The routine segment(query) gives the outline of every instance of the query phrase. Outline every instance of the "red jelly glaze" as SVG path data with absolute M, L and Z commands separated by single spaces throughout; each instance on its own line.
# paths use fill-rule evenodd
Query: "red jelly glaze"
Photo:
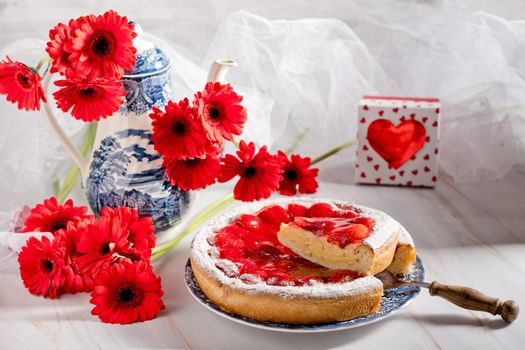
M 335 211 L 328 203 L 317 203 L 308 208 L 298 204 L 291 204 L 285 207 L 274 205 L 263 208 L 257 215 L 243 214 L 234 219 L 231 224 L 222 228 L 216 233 L 214 246 L 218 247 L 220 258 L 234 262 L 238 268 L 240 274 L 252 274 L 273 285 L 303 285 L 313 280 L 323 283 L 335 283 L 352 280 L 363 276 L 355 271 L 329 269 L 311 262 L 299 256 L 278 241 L 277 236 L 281 223 L 285 223 L 310 220 L 308 217 L 322 217 L 318 221 L 333 218 L 341 218 L 338 220 L 353 220 L 352 226 L 359 225 L 369 229 L 373 223 L 370 219 L 359 217 L 355 211 L 347 208 Z M 343 229 L 338 231 L 338 229 L 333 229 L 330 238 L 343 243 L 348 235 Z M 351 243 L 356 242 L 356 234 L 352 233 Z
M 370 234 L 370 229 L 373 222 L 368 218 L 359 217 L 349 218 L 344 217 L 326 218 L 315 218 L 297 217 L 293 220 L 296 225 L 313 233 L 319 236 L 325 236 L 330 243 L 337 244 L 340 248 L 344 248 L 350 244 L 361 244 Z

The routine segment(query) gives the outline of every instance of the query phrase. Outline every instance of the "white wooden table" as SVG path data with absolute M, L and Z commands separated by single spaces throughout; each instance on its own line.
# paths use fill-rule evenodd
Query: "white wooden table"
M 456 349 L 474 348 L 479 349 L 523 349 L 525 342 L 525 312 L 511 326 L 490 315 L 461 309 L 437 297 L 430 297 L 425 290 L 406 308 L 386 320 L 364 327 L 343 331 L 321 334 L 286 334 L 255 329 L 228 321 L 206 310 L 193 299 L 185 287 L 183 273 L 191 238 L 187 237 L 170 255 L 156 265 L 156 269 L 161 276 L 165 293 L 166 310 L 153 321 L 125 326 L 107 325 L 90 316 L 89 295 L 66 295 L 57 300 L 47 300 L 27 294 L 18 275 L 0 275 L 0 349 L 21 348 L 25 349 L 136 348 L 257 349 L 368 349 L 394 345 L 399 349 L 433 348 Z M 336 184 L 338 177 L 331 176 L 332 183 L 322 182 L 318 196 L 322 197 L 354 201 L 386 211 L 405 225 L 414 237 L 419 254 L 426 265 L 428 279 L 454 284 L 471 286 L 491 295 L 505 299 L 515 299 L 525 310 L 525 170 L 516 169 L 501 181 L 463 185 L 454 184 L 450 178 L 442 176 L 435 190 Z M 213 187 L 200 197 L 198 206 L 202 207 L 225 192 L 223 187 Z M 348 177 L 348 169 L 329 169 L 331 174 L 342 174 L 340 181 Z

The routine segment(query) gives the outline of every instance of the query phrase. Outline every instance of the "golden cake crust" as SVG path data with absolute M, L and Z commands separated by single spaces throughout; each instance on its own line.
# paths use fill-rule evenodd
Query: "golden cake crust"
M 267 294 L 262 292 L 249 293 L 223 284 L 205 271 L 197 264 L 192 261 L 192 268 L 196 279 L 201 289 L 212 302 L 229 312 L 257 320 L 297 324 L 309 324 L 349 320 L 358 317 L 367 315 L 378 310 L 383 293 L 382 284 L 375 284 L 372 289 L 368 288 L 360 293 L 339 297 L 316 298 L 297 296 L 285 297 L 278 295 Z

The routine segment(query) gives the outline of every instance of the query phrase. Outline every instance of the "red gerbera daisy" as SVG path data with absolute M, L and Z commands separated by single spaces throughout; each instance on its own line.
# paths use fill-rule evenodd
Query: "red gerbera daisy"
M 152 125 L 153 129 L 152 134 L 152 139 L 155 148 L 158 152 L 171 159 L 183 159 L 200 157 L 206 154 L 207 149 L 211 147 L 203 132 L 202 126 L 194 117 L 194 110 L 189 105 L 188 98 L 176 103 L 169 101 L 165 108 L 165 113 L 159 109 L 154 107 L 150 116 L 153 120 Z
M 18 107 L 20 110 L 25 109 L 26 111 L 33 110 L 40 110 L 40 100 L 46 103 L 46 98 L 41 83 L 41 78 L 35 70 L 20 62 L 14 62 L 8 56 L 5 61 L 0 61 L 0 95 L 6 95 L 7 101 L 14 103 L 18 103 Z
M 126 258 L 128 253 L 133 253 L 130 243 L 127 239 L 128 234 L 122 224 L 120 218 L 101 217 L 98 221 L 88 225 L 86 233 L 81 236 L 79 241 L 76 246 L 77 251 L 81 254 L 77 259 L 77 263 L 84 274 L 95 276 L 100 271 L 113 263 Z
M 220 166 L 219 159 L 214 156 L 208 155 L 202 158 L 194 158 L 183 160 L 169 159 L 163 158 L 163 166 L 166 167 L 166 175 L 172 185 L 177 186 L 183 190 L 187 191 L 192 190 L 202 189 L 209 185 L 215 183 L 220 171 Z
M 136 50 L 133 46 L 133 38 L 137 35 L 133 30 L 134 26 L 128 21 L 127 17 L 123 17 L 111 10 L 99 16 L 92 15 L 84 17 L 82 21 L 74 31 L 73 37 L 70 43 L 66 45 L 65 50 L 71 53 L 68 59 L 77 71 L 92 78 L 115 79 L 120 79 L 126 70 L 128 71 L 132 69 L 135 63 Z
M 155 230 L 154 224 L 152 218 L 148 216 L 140 217 L 137 209 L 124 206 L 114 208 L 106 207 L 102 209 L 101 216 L 113 219 L 117 217 L 119 218 L 123 229 L 127 231 L 127 239 L 132 245 L 132 247 L 138 250 L 148 259 L 151 255 L 151 250 L 155 245 L 155 238 L 154 234 Z
M 89 122 L 110 116 L 118 110 L 123 101 L 121 97 L 127 94 L 122 88 L 122 82 L 98 79 L 94 81 L 89 81 L 84 78 L 75 77 L 67 80 L 60 80 L 55 82 L 56 85 L 62 88 L 53 94 L 56 100 L 58 108 L 65 112 L 69 111 L 72 108 L 71 114 L 77 119 Z
M 71 63 L 69 60 L 70 52 L 66 51 L 66 47 L 71 45 L 72 36 L 82 19 L 82 17 L 78 20 L 71 19 L 68 25 L 60 23 L 50 30 L 49 35 L 50 40 L 47 44 L 46 50 L 52 60 L 52 65 L 50 71 L 53 73 L 58 72 L 69 77 L 74 73 Z
M 222 84 L 218 82 L 208 82 L 202 92 L 198 92 L 195 96 L 194 104 L 197 108 L 198 114 L 206 131 L 210 140 L 221 143 L 224 139 L 229 140 L 233 140 L 233 135 L 240 135 L 247 118 L 246 109 L 240 105 L 242 98 L 233 89 L 230 84 Z
M 77 222 L 69 222 L 66 229 L 59 230 L 56 234 L 55 239 L 59 245 L 65 249 L 65 255 L 64 259 L 65 263 L 69 269 L 65 280 L 64 291 L 68 293 L 89 292 L 92 288 L 92 277 L 82 272 L 78 264 L 77 259 L 79 255 L 76 246 L 83 235 L 87 234 L 87 227 L 95 221 L 94 217 Z
M 318 185 L 316 179 L 319 169 L 317 168 L 310 168 L 311 164 L 311 159 L 308 157 L 302 157 L 296 154 L 291 155 L 289 159 L 285 153 L 279 150 L 278 156 L 283 163 L 283 178 L 279 185 L 279 190 L 282 195 L 294 196 L 297 192 L 304 194 L 316 193 Z
M 146 262 L 140 262 L 132 263 L 124 262 L 115 265 L 106 270 L 99 273 L 95 279 L 90 302 L 95 305 L 91 312 L 93 315 L 97 315 L 102 322 L 116 324 L 126 324 L 145 321 L 155 318 L 160 311 L 165 308 L 161 298 L 163 294 L 160 277 L 156 276 L 151 267 Z
M 86 206 L 75 207 L 73 201 L 70 199 L 66 201 L 63 205 L 60 205 L 55 197 L 48 198 L 41 204 L 37 204 L 31 211 L 30 215 L 26 219 L 24 225 L 24 232 L 31 232 L 35 231 L 56 233 L 58 230 L 67 228 L 67 222 L 76 222 L 92 216 L 86 214 L 88 209 Z
M 219 177 L 219 182 L 226 182 L 238 175 L 240 178 L 234 189 L 234 198 L 243 201 L 253 201 L 268 198 L 272 192 L 278 189 L 282 176 L 281 162 L 277 156 L 273 156 L 266 151 L 266 146 L 262 147 L 256 155 L 255 152 L 255 144 L 252 142 L 248 144 L 241 140 L 237 154 L 239 159 L 229 153 L 222 159 L 223 163 Z
M 47 298 L 55 298 L 62 293 L 65 280 L 64 262 L 65 248 L 59 245 L 55 240 L 52 242 L 45 236 L 40 240 L 34 237 L 29 238 L 26 245 L 22 249 L 18 257 L 20 268 L 21 277 L 26 288 L 33 294 L 38 295 L 42 295 Z

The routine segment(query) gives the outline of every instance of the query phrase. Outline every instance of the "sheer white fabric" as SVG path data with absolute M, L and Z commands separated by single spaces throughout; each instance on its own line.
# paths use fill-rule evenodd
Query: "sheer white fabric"
M 175 98 L 189 97 L 204 86 L 207 68 L 215 58 L 232 58 L 240 64 L 226 77 L 244 97 L 249 117 L 243 138 L 278 148 L 287 148 L 298 134 L 308 129 L 308 133 L 298 149 L 301 153 L 314 157 L 339 144 L 356 136 L 356 102 L 365 94 L 436 97 L 443 101 L 443 114 L 440 168 L 459 182 L 500 179 L 515 165 L 524 163 L 525 116 L 525 21 L 510 21 L 482 12 L 465 13 L 455 10 L 454 6 L 442 7 L 438 11 L 433 7 L 407 3 L 404 12 L 391 16 L 393 9 L 389 2 L 382 2 L 382 6 L 371 6 L 358 11 L 356 6 L 338 3 L 345 20 L 333 19 L 270 20 L 244 12 L 237 12 L 225 16 L 218 25 L 203 26 L 203 21 L 185 22 L 186 33 L 195 33 L 192 39 L 168 44 L 151 35 L 145 35 L 165 50 L 172 61 Z M 26 204 L 33 205 L 52 194 L 52 182 L 66 167 L 69 157 L 61 147 L 40 112 L 23 112 L 4 100 L 0 104 L 0 151 L 2 155 L 0 177 L 0 216 L 13 218 L 14 208 Z M 34 66 L 44 53 L 45 40 L 27 39 L 9 44 L 0 51 L 0 58 L 6 55 Z M 78 140 L 84 124 L 60 113 L 60 121 L 67 133 Z M 327 165 L 338 163 L 338 169 L 347 169 L 349 183 L 354 152 L 343 152 L 330 159 Z M 336 16 L 338 11 L 324 7 L 319 9 L 319 16 Z M 8 220 L 0 220 L 0 231 L 9 231 Z

